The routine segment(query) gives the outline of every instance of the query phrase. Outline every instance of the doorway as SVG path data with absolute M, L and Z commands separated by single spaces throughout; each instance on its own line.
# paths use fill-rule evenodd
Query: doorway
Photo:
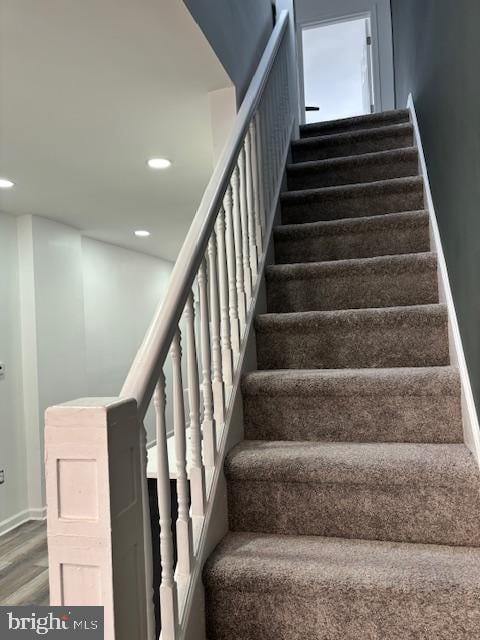
M 300 32 L 303 67 L 302 71 L 304 107 L 303 122 L 308 123 L 344 118 L 375 112 L 375 95 L 373 83 L 371 22 L 369 14 L 308 25 L 304 25 Z

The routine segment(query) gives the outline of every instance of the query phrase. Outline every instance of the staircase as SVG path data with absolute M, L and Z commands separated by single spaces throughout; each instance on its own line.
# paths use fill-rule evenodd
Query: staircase
M 266 268 L 268 313 L 255 318 L 258 370 L 246 375 L 243 382 L 245 438 L 226 458 L 230 532 L 211 556 L 204 569 L 208 640 L 433 640 L 456 640 L 480 637 L 480 513 L 480 485 L 477 465 L 463 442 L 459 370 L 450 365 L 447 308 L 439 302 L 436 256 L 430 249 L 428 213 L 424 210 L 423 181 L 408 112 L 404 110 L 302 127 L 301 139 L 292 143 L 292 164 L 287 167 L 288 191 L 281 196 L 282 224 L 274 230 L 276 264 Z

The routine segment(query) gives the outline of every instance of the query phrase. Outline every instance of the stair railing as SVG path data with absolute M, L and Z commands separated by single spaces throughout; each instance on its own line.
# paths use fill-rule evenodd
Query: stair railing
M 182 622 L 201 532 L 211 494 L 212 477 L 219 464 L 219 440 L 225 431 L 229 403 L 257 287 L 290 142 L 296 108 L 293 55 L 288 13 L 284 10 L 279 17 L 237 117 L 232 132 L 206 190 L 176 262 L 166 296 L 156 312 L 118 398 L 106 403 L 79 401 L 47 410 L 46 448 L 49 513 L 49 548 L 53 562 L 49 570 L 54 604 L 76 604 L 84 587 L 98 588 L 98 598 L 90 591 L 88 604 L 105 604 L 106 638 L 155 638 L 151 544 L 160 546 L 161 568 L 160 603 L 162 640 L 175 640 L 181 637 Z M 85 504 L 77 525 L 75 509 L 64 508 L 67 517 L 61 518 L 61 506 L 69 491 L 78 498 L 75 473 L 80 472 L 79 480 L 90 476 L 94 466 L 60 466 L 66 455 L 57 449 L 58 427 L 67 423 L 82 428 L 83 444 L 91 435 L 92 449 L 83 448 L 82 461 L 107 461 L 102 483 L 89 482 L 88 487 L 106 493 L 95 505 L 82 495 Z M 160 540 L 151 540 L 146 471 L 146 440 L 143 421 L 152 400 L 156 419 L 157 476 Z M 90 557 L 76 563 L 80 570 L 61 574 L 69 556 L 62 535 L 84 533 L 86 512 L 91 520 L 101 505 L 108 510 L 103 529 L 87 529 L 97 548 L 108 549 L 98 562 Z M 167 394 L 165 370 L 166 358 L 170 357 L 172 383 L 167 396 L 172 404 L 178 516 L 172 523 L 170 476 L 166 416 Z M 125 418 L 133 431 L 132 399 L 136 401 L 137 445 L 115 444 L 116 459 L 112 444 L 122 437 L 119 425 Z M 115 566 L 122 560 L 112 536 L 118 531 L 119 546 L 135 550 L 126 568 Z M 138 500 L 125 500 L 129 477 L 133 486 L 138 478 Z M 133 626 L 131 593 L 136 593 L 137 624 Z M 123 491 L 114 483 L 124 472 Z M 78 436 L 72 429 L 61 440 Z M 176 527 L 176 551 L 171 528 Z M 84 566 L 100 568 L 98 572 L 86 570 Z M 138 552 L 145 557 L 138 566 Z M 107 435 L 100 439 L 100 426 Z M 122 608 L 129 607 L 128 620 Z M 96 432 L 85 429 L 96 425 Z M 139 522 L 139 504 L 143 513 Z

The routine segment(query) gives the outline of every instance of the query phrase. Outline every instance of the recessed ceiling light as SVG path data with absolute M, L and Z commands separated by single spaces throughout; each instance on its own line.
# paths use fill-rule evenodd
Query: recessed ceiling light
M 147 163 L 150 168 L 155 169 L 166 169 L 170 167 L 171 166 L 171 162 L 167 159 L 163 158 L 150 158 Z
M 11 180 L 4 178 L 0 178 L 0 188 L 4 189 L 8 189 L 14 186 L 14 182 L 11 181 Z
M 150 236 L 150 232 L 146 230 L 137 230 L 136 229 L 135 234 L 137 237 L 148 237 Z

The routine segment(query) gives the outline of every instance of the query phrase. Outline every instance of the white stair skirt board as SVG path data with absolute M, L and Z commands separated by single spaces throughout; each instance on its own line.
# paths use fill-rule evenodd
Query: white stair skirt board
M 449 344 L 451 363 L 458 367 L 461 379 L 462 401 L 462 417 L 465 443 L 472 453 L 480 468 L 480 433 L 477 413 L 472 391 L 453 299 L 449 280 L 447 267 L 442 247 L 440 234 L 431 192 L 425 158 L 412 94 L 410 92 L 407 102 L 407 108 L 409 109 L 414 130 L 415 141 L 418 149 L 420 165 L 420 173 L 424 178 L 425 203 L 430 219 L 431 250 L 436 252 L 438 261 L 439 301 L 447 305 L 448 310 Z

